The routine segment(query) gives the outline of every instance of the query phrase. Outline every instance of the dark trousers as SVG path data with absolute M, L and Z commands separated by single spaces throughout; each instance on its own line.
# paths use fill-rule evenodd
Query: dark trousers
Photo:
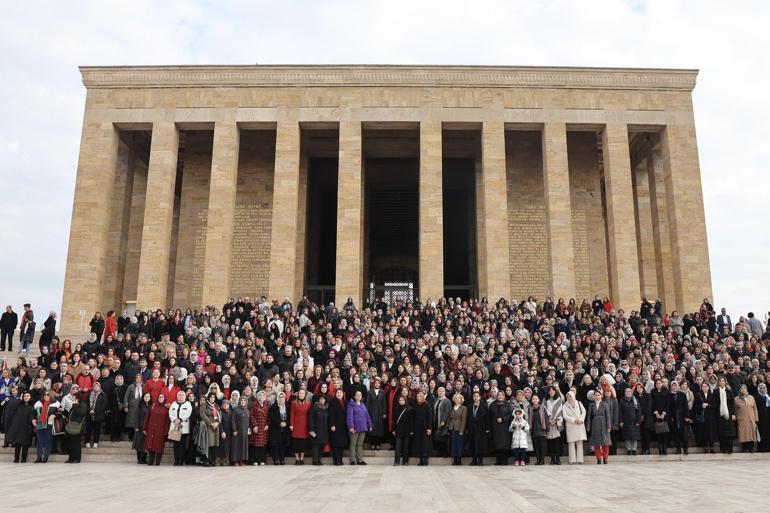
M 657 433 L 656 436 L 659 452 L 661 454 L 667 454 L 668 440 L 669 433 Z
M 753 440 L 748 442 L 743 442 L 742 445 L 742 452 L 747 453 L 745 452 L 753 453 L 754 451 L 754 444 Z
M 673 445 L 675 449 L 679 452 L 683 448 L 684 438 L 684 427 L 677 427 L 672 425 L 670 428 L 669 438 Z
M 332 459 L 334 464 L 342 464 L 343 460 L 343 454 L 344 448 L 335 446 L 332 450 Z
M 394 462 L 407 464 L 409 459 L 409 435 L 405 436 L 400 436 L 395 438 Z
M 641 447 L 643 453 L 649 452 L 650 444 L 650 431 L 643 426 L 641 426 Z
M 102 421 L 96 421 L 89 417 L 86 422 L 86 443 L 94 443 L 98 444 L 100 440 L 101 433 L 102 427 Z
M 80 462 L 81 458 L 81 443 L 82 435 L 78 434 L 76 435 L 66 435 L 67 445 L 69 457 L 69 461 Z
M 464 438 L 462 434 L 457 431 L 450 431 L 450 452 L 451 457 L 456 458 L 460 458 L 463 456 L 464 446 Z
M 514 460 L 516 462 L 526 462 L 526 449 L 522 448 L 515 448 L 514 450 L 513 448 Z
M 267 457 L 267 446 L 249 446 L 250 462 L 260 464 L 266 463 Z
M 14 462 L 16 463 L 20 462 L 24 463 L 27 461 L 29 446 L 27 445 L 23 446 L 18 444 L 14 444 Z
M 509 450 L 505 449 L 495 449 L 496 461 L 496 465 L 509 465 Z
M 733 450 L 733 442 L 732 437 L 727 437 L 719 436 L 719 442 L 720 452 L 730 454 L 732 454 Z
M 7 340 L 7 349 L 12 352 L 13 348 L 13 330 L 2 329 L 0 332 L 0 350 L 6 350 L 6 338 Z
M 323 446 L 319 444 L 313 443 L 311 446 L 312 461 L 314 465 L 322 462 L 321 461 L 323 450 Z
M 173 443 L 174 455 L 174 465 L 183 465 L 185 461 L 185 457 L 187 442 L 189 435 L 187 434 L 183 434 L 180 440 Z
M 533 443 L 535 451 L 536 461 L 539 464 L 543 464 L 546 452 L 547 440 L 543 435 L 539 437 L 533 437 Z
M 52 427 L 47 427 L 44 429 L 37 429 L 35 434 L 36 444 L 36 458 L 46 462 L 52 451 L 53 436 L 52 435 Z
M 160 465 L 162 458 L 162 454 L 159 454 L 152 451 L 148 451 L 148 459 L 147 464 L 151 466 L 155 466 Z
M 274 463 L 277 462 L 283 462 L 285 458 L 285 448 L 282 446 L 272 446 L 271 451 Z

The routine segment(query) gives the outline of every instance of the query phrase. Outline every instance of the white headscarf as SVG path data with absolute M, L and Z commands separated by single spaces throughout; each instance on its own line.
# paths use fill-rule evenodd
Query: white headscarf
M 726 387 L 724 388 L 718 388 L 719 392 L 720 400 L 720 416 L 725 419 L 729 419 L 729 410 L 727 402 Z

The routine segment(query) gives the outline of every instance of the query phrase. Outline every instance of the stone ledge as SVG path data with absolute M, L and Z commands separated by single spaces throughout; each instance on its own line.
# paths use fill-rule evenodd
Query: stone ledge
M 80 67 L 83 83 L 88 89 L 103 88 L 260 87 L 326 87 L 330 86 L 349 87 L 455 87 L 532 88 L 649 90 L 670 90 L 693 91 L 698 71 L 690 69 L 594 68 L 478 66 L 397 66 L 345 65 L 312 66 L 306 65 L 234 66 L 86 66 Z

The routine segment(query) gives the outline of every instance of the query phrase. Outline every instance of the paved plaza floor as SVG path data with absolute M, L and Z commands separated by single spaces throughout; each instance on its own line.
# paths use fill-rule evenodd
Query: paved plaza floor
M 123 463 L 23 465 L 0 463 L 0 511 L 68 511 L 217 512 L 358 512 L 461 513 L 566 512 L 747 512 L 766 511 L 768 500 L 765 484 L 770 473 L 770 459 L 696 462 L 668 462 L 604 465 L 521 467 L 396 467 L 381 465 L 352 467 L 312 466 L 199 468 L 149 467 Z

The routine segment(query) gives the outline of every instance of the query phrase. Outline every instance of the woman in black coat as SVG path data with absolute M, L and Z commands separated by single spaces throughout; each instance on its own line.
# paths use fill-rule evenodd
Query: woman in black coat
M 654 428 L 654 417 L 652 414 L 652 410 L 651 397 L 646 391 L 643 385 L 640 383 L 636 385 L 636 397 L 639 403 L 642 420 L 640 428 L 642 454 L 649 455 L 650 451 L 649 452 L 651 434 Z
M 767 385 L 761 382 L 757 387 L 757 393 L 754 397 L 754 402 L 757 403 L 757 412 L 759 415 L 759 422 L 757 426 L 759 430 L 759 444 L 757 448 L 757 452 L 770 452 L 770 396 L 767 392 Z
M 422 391 L 417 392 L 417 400 L 414 409 L 414 426 L 413 451 L 420 459 L 419 466 L 427 466 L 430 453 L 432 450 L 431 436 L 433 419 L 433 412 L 431 406 L 426 400 L 426 394 Z
M 276 402 L 271 406 L 269 415 L 270 421 L 268 444 L 272 451 L 274 465 L 283 465 L 286 452 L 289 445 L 291 432 L 289 428 L 289 411 L 290 405 L 286 404 L 285 399 L 285 393 L 278 393 Z
M 507 464 L 508 453 L 511 447 L 512 438 L 512 434 L 509 429 L 513 415 L 513 410 L 512 405 L 505 400 L 505 395 L 503 391 L 499 391 L 495 400 L 489 407 L 491 432 L 493 445 L 492 446 L 498 457 L 498 464 Z
M 106 413 L 108 402 L 106 395 L 102 390 L 101 383 L 97 381 L 93 383 L 94 389 L 85 401 L 88 406 L 88 416 L 86 422 L 86 447 L 91 447 L 92 443 L 94 448 L 97 448 L 99 443 L 103 424 L 106 417 Z
M 629 455 L 637 455 L 637 443 L 641 438 L 641 431 L 642 417 L 641 408 L 638 400 L 634 396 L 630 387 L 625 390 L 624 397 L 620 399 L 619 403 L 620 417 L 620 426 L 626 450 Z
M 145 450 L 145 435 L 142 429 L 136 429 L 133 436 L 132 447 L 135 450 L 138 464 L 147 464 L 147 454 Z M 142 398 L 137 408 L 137 414 L 138 426 L 143 426 L 149 411 L 152 405 L 152 402 L 150 393 L 144 393 Z
M 343 451 L 349 446 L 348 431 L 346 423 L 346 410 L 345 395 L 342 389 L 335 390 L 335 397 L 330 401 L 329 408 L 329 418 L 330 440 L 332 447 L 332 457 L 334 466 L 339 466 L 343 464 L 342 461 Z
M 490 416 L 486 401 L 482 401 L 480 392 L 476 391 L 473 394 L 472 404 L 468 408 L 468 431 L 472 454 L 472 461 L 469 465 L 476 466 L 483 466 L 483 457 L 488 453 L 489 447 L 490 423 Z
M 409 442 L 410 438 L 414 433 L 414 412 L 405 396 L 399 394 L 393 407 L 392 428 L 392 433 L 395 439 L 394 462 L 394 466 L 402 465 L 408 465 L 409 453 Z
M 327 404 L 327 397 L 323 394 L 319 394 L 315 399 L 315 403 L 311 408 L 308 418 L 308 423 L 309 433 L 311 437 L 311 448 L 313 461 L 312 465 L 322 465 L 321 459 L 323 452 L 323 448 L 329 441 L 329 408 Z
M 29 449 L 32 443 L 33 429 L 32 420 L 34 416 L 33 404 L 31 394 L 25 390 L 20 401 L 16 403 L 11 414 L 10 421 L 6 430 L 5 439 L 14 446 L 14 463 L 26 463 Z
M 717 418 L 717 431 L 721 453 L 732 454 L 735 435 L 735 417 L 734 394 L 723 376 L 718 379 L 717 387 L 714 391 L 711 400 L 714 407 Z M 725 400 L 721 399 L 724 394 Z
M 663 388 L 662 380 L 656 378 L 655 383 L 655 388 L 651 393 L 651 407 L 653 418 L 653 422 L 664 422 L 667 429 L 668 423 L 668 416 L 670 397 L 669 392 Z M 660 455 L 666 455 L 668 443 L 668 432 L 656 433 L 656 438 Z
M 714 409 L 713 398 L 713 393 L 707 383 L 703 383 L 699 389 L 694 391 L 694 399 L 692 411 L 693 425 L 693 431 L 698 445 L 704 448 L 705 452 L 710 453 L 714 453 L 714 445 L 718 440 L 717 429 L 717 416 Z

